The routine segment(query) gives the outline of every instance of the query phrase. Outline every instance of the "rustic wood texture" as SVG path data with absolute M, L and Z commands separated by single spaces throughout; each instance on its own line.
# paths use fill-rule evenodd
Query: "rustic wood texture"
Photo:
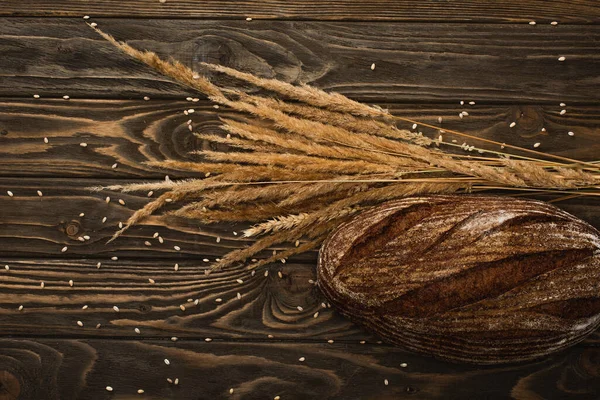
M 422 24 L 257 21 L 138 20 L 100 19 L 98 27 L 138 48 L 153 50 L 166 57 L 172 56 L 197 71 L 202 61 L 214 62 L 295 83 L 307 83 L 366 101 L 455 102 L 469 100 L 503 103 L 580 103 L 599 104 L 597 73 L 600 63 L 597 44 L 600 40 L 600 26 L 469 24 L 428 24 L 425 30 Z M 24 96 L 61 97 L 66 94 L 73 98 L 124 97 L 140 99 L 144 96 L 185 97 L 189 95 L 184 89 L 116 50 L 84 24 L 83 20 L 61 19 L 26 19 L 0 18 L 0 38 L 3 54 L 0 64 L 0 96 Z M 560 56 L 566 56 L 564 63 L 557 60 Z M 376 64 L 375 70 L 369 69 L 372 63 Z
M 295 83 L 307 83 L 388 108 L 395 114 L 434 123 L 443 116 L 442 126 L 525 147 L 541 141 L 540 150 L 586 160 L 598 160 L 598 55 L 600 7 L 595 1 L 508 0 L 490 5 L 478 0 L 434 1 L 317 2 L 308 0 L 255 2 L 170 0 L 96 1 L 4 1 L 0 9 L 0 106 L 0 368 L 0 400 L 91 399 L 127 398 L 234 399 L 390 399 L 409 397 L 423 399 L 596 399 L 600 396 L 599 331 L 567 351 L 532 363 L 496 368 L 479 368 L 445 363 L 375 343 L 380 339 L 344 319 L 332 308 L 322 308 L 323 295 L 309 281 L 315 276 L 316 252 L 310 252 L 253 275 L 241 268 L 205 275 L 204 269 L 224 253 L 249 243 L 237 234 L 248 224 L 205 226 L 162 216 L 153 217 L 107 246 L 106 241 L 130 214 L 149 200 L 144 193 L 136 195 L 87 191 L 86 186 L 183 177 L 179 172 L 148 167 L 142 162 L 165 159 L 190 160 L 189 151 L 209 146 L 190 135 L 185 123 L 191 117 L 198 132 L 219 133 L 218 115 L 234 115 L 202 100 L 194 104 L 183 100 L 188 96 L 201 98 L 115 50 L 82 23 L 83 14 L 119 39 L 179 60 L 198 72 L 204 60 Z M 600 228 L 600 209 L 595 198 L 578 198 L 556 204 Z M 166 239 L 163 245 L 151 236 L 157 231 Z M 197 111 L 187 118 L 181 111 L 190 107 Z M 561 102 L 567 102 L 567 114 L 559 115 Z M 168 384 L 166 377 L 181 379 L 179 385 Z M 458 105 L 460 101 L 476 101 L 476 106 Z M 460 120 L 457 113 L 464 110 L 471 115 Z
M 179 270 L 175 271 L 171 262 L 148 260 L 124 260 L 103 262 L 99 269 L 95 260 L 32 260 L 2 259 L 0 273 L 0 335 L 64 335 L 82 337 L 162 337 L 262 340 L 271 335 L 278 340 L 324 341 L 331 339 L 357 342 L 362 339 L 372 343 L 379 339 L 367 333 L 336 313 L 332 308 L 322 307 L 328 303 L 310 280 L 316 280 L 314 263 L 272 265 L 253 275 L 242 267 L 205 275 L 206 266 L 199 260 L 186 260 L 179 263 Z M 9 265 L 11 270 L 5 271 L 4 265 Z M 78 326 L 76 321 L 82 321 L 83 327 Z M 141 333 L 135 333 L 134 328 L 139 328 Z
M 301 399 L 336 399 L 389 400 L 401 398 L 455 400 L 475 397 L 488 400 L 521 399 L 596 399 L 600 390 L 599 348 L 579 346 L 568 354 L 558 354 L 542 361 L 508 368 L 478 368 L 448 364 L 416 357 L 393 347 L 352 344 L 253 343 L 180 341 L 173 343 L 167 341 L 81 340 L 56 339 L 26 340 L 2 339 L 0 343 L 0 398 L 4 400 L 103 399 L 132 399 L 136 398 L 196 400 L 229 399 Z M 145 390 L 142 396 L 136 394 L 139 389 Z
M 115 241 L 106 245 L 107 240 L 117 231 L 119 222 L 125 222 L 132 213 L 151 200 L 145 193 L 123 193 L 109 191 L 95 192 L 88 189 L 92 185 L 124 184 L 131 181 L 69 179 L 33 179 L 1 178 L 0 183 L 0 239 L 3 244 L 0 248 L 0 256 L 19 257 L 37 256 L 42 257 L 88 257 L 106 261 L 111 257 L 160 258 L 178 260 L 208 258 L 211 262 L 233 249 L 250 244 L 253 240 L 241 237 L 242 230 L 249 227 L 251 223 L 200 225 L 194 221 L 158 214 L 131 228 Z M 560 207 L 600 229 L 600 205 L 594 197 L 581 197 L 560 202 Z M 296 257 L 302 261 L 315 260 L 314 251 Z M 162 244 L 153 236 L 157 231 L 164 240 Z M 82 241 L 78 238 L 88 235 L 90 239 Z M 125 205 L 118 204 L 118 199 L 124 200 Z M 105 202 L 105 197 L 110 197 L 110 203 Z M 41 198 L 37 193 L 37 189 L 43 193 Z M 7 191 L 12 191 L 13 197 L 8 196 Z M 103 224 L 102 217 L 107 217 L 107 221 Z M 64 246 L 68 247 L 67 251 L 61 252 Z M 180 246 L 180 251 L 176 250 L 173 246 Z M 146 240 L 150 242 L 151 246 L 145 245 Z M 263 252 L 261 257 L 270 253 Z
M 30 0 L 26 2 L 15 0 L 5 0 L 0 15 L 9 16 L 63 16 L 80 17 L 84 15 L 119 17 L 184 18 L 182 17 L 244 19 L 248 17 L 256 19 L 344 20 L 397 21 L 429 21 L 444 22 L 453 21 L 476 22 L 516 22 L 527 23 L 534 20 L 544 24 L 557 19 L 562 23 L 594 23 L 600 21 L 600 9 L 594 0 L 560 1 L 530 0 L 525 2 L 516 0 L 505 0 L 500 3 L 494 1 L 493 6 L 477 0 L 460 0 L 449 3 L 435 0 L 416 1 L 412 0 L 378 0 L 358 3 L 351 0 L 339 0 L 324 2 L 316 0 L 297 0 L 291 1 L 275 0 L 255 2 L 242 1 L 170 0 L 160 3 L 156 0 L 135 0 L 124 2 L 113 0 L 62 0 L 49 3 L 42 0 Z
M 244 117 L 223 107 L 217 110 L 206 101 L 195 102 L 170 100 L 162 101 L 85 100 L 7 99 L 0 103 L 0 177 L 16 176 L 145 179 L 163 179 L 166 173 L 173 178 L 182 177 L 181 172 L 148 167 L 144 162 L 168 159 L 187 161 L 199 158 L 188 154 L 195 150 L 211 148 L 211 144 L 196 138 L 188 131 L 187 122 L 190 118 L 195 132 L 221 134 L 219 117 L 238 118 Z M 596 106 L 568 106 L 566 114 L 560 116 L 560 105 L 476 105 L 444 104 L 405 105 L 390 103 L 379 103 L 383 107 L 389 109 L 392 114 L 494 140 L 528 148 L 540 141 L 542 151 L 582 160 L 594 161 L 600 153 L 600 132 L 597 127 L 600 115 Z M 424 134 L 437 138 L 438 132 L 423 128 Z M 474 141 L 468 142 L 479 147 L 497 149 Z M 462 119 L 457 114 L 466 109 L 470 115 Z M 196 111 L 188 116 L 181 112 L 192 107 Z M 410 128 L 410 123 L 398 122 L 399 127 Z M 464 139 L 456 136 L 457 143 L 462 144 Z M 508 127 L 512 121 L 518 124 L 513 128 Z M 80 143 L 88 143 L 87 148 L 81 148 Z M 204 175 L 187 173 L 188 177 Z M 568 135 L 569 130 L 576 134 L 572 137 Z M 446 140 L 453 140 L 446 134 Z

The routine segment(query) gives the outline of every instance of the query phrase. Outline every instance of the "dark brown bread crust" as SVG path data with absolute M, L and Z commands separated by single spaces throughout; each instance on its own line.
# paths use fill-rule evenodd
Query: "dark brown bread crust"
M 373 330 L 388 341 L 418 352 L 448 360 L 484 364 L 495 364 L 531 360 L 563 349 L 576 343 L 600 326 L 600 233 L 590 225 L 549 204 L 537 201 L 504 197 L 476 196 L 421 196 L 389 202 L 364 212 L 338 227 L 325 241 L 320 251 L 317 271 L 319 285 L 328 299 L 341 313 Z

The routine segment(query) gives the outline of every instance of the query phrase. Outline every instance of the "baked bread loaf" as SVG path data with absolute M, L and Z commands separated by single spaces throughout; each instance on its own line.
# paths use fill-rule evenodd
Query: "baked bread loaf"
M 392 201 L 365 211 L 339 226 L 325 241 L 320 249 L 317 272 L 318 284 L 330 302 L 344 315 L 378 334 L 385 340 L 417 352 L 452 361 L 482 364 L 496 364 L 531 360 L 563 349 L 580 341 L 600 326 L 600 234 L 595 228 L 564 211 L 544 202 L 506 197 L 453 195 L 415 197 Z

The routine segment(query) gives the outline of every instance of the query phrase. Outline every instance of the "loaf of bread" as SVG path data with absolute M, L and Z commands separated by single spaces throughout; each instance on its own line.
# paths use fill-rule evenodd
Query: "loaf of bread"
M 600 234 L 595 228 L 564 211 L 544 202 L 509 197 L 442 195 L 407 198 L 389 202 L 365 211 L 339 226 L 323 243 L 318 260 L 318 284 L 330 302 L 344 315 L 378 334 L 385 340 L 416 352 L 447 360 L 480 364 L 497 364 L 530 360 L 559 351 L 580 341 L 600 326 Z

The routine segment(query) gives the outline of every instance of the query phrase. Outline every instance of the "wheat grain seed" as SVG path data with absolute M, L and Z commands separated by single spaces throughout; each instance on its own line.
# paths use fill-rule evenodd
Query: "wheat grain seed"
M 149 283 L 151 284 L 155 284 L 155 280 L 151 278 L 148 278 Z
M 77 321 L 77 325 L 81 327 L 85 326 L 84 325 L 82 321 Z
M 106 386 L 106 388 L 105 389 L 110 392 L 114 391 L 112 390 L 114 389 L 110 386 Z
M 37 99 L 41 98 L 40 97 L 40 95 L 38 94 L 34 94 L 33 97 Z
M 86 240 L 84 238 L 80 236 L 81 237 L 76 238 L 80 241 L 83 242 Z
M 566 105 L 566 103 L 560 103 L 559 106 L 561 107 L 565 107 Z
M 119 204 L 124 205 L 125 205 L 125 201 L 122 199 L 120 199 L 118 200 Z
M 22 311 L 24 307 L 23 305 L 20 305 L 18 308 L 19 311 Z
M 315 318 L 315 319 L 319 316 L 319 312 L 318 311 L 313 314 L 313 318 Z
M 140 329 L 136 327 L 137 328 L 134 328 L 135 333 L 140 334 L 141 333 Z
M 180 311 L 185 311 L 186 309 L 186 307 L 182 304 L 178 307 L 182 310 Z
M 280 396 L 276 395 L 278 396 L 275 396 L 273 400 L 280 400 Z
M 83 18 L 85 20 L 86 20 L 90 18 L 88 15 L 84 15 Z
M 144 394 L 145 391 L 142 389 L 138 389 L 137 392 L 139 394 Z
M 384 385 L 387 386 L 389 385 L 389 383 L 388 379 L 384 379 Z
M 566 114 L 567 110 L 566 112 L 566 109 L 563 109 L 560 111 L 560 115 L 562 115 Z
M 48 144 L 49 142 L 48 138 L 46 137 L 45 136 L 43 140 L 45 144 Z
M 145 241 L 144 244 L 147 246 L 151 246 L 152 245 L 149 241 Z
M 177 337 L 171 337 L 171 341 L 175 342 L 179 339 Z
M 566 57 L 562 56 L 558 58 L 558 62 L 559 60 L 561 62 L 566 60 Z
M 300 357 L 299 360 L 301 362 L 303 362 L 307 359 L 304 357 Z
M 120 312 L 120 311 L 119 307 L 115 305 L 114 307 L 113 305 L 113 310 L 116 312 Z
M 251 17 L 247 17 L 246 20 L 247 21 L 252 21 L 252 18 Z
M 242 296 L 241 295 L 238 291 L 236 295 L 238 300 L 240 300 Z
M 576 134 L 574 132 L 570 131 L 568 133 L 569 136 L 573 136 Z
M 164 239 L 160 236 L 158 238 L 159 243 L 162 244 L 164 243 Z
M 67 251 L 69 249 L 67 248 L 69 247 L 65 246 L 61 249 L 61 253 L 62 251 L 63 253 Z
M 177 271 L 179 270 L 179 266 L 177 262 L 174 266 L 174 270 Z
M 536 25 L 536 22 L 535 21 L 531 21 L 530 20 L 529 25 Z
M 168 383 L 172 384 L 173 382 L 174 381 L 170 378 L 167 378 Z
M 154 192 L 152 191 L 150 191 L 147 193 L 147 197 L 152 197 L 152 196 Z
M 85 216 L 85 212 L 84 214 L 83 212 L 79 214 L 79 217 L 84 217 Z
M 554 26 L 558 25 L 558 22 L 556 21 L 552 21 L 550 24 Z
M 97 23 L 93 22 L 89 25 L 94 28 L 97 27 Z
M 118 163 L 114 163 L 111 167 L 112 169 L 116 169 L 118 167 Z
M 236 279 L 236 282 L 240 284 L 243 284 L 243 280 L 241 279 Z
M 179 378 L 175 378 L 174 383 L 174 385 L 178 385 L 179 383 Z
M 370 68 L 372 69 L 370 70 L 374 70 L 375 68 L 375 63 L 372 63 Z
M 108 195 L 105 199 L 105 202 L 108 203 L 109 203 L 111 199 Z
M 102 326 L 100 325 L 102 324 L 98 323 L 95 328 L 98 329 Z
M 408 364 L 406 363 L 402 363 L 401 362 L 400 367 L 405 368 L 406 368 Z
M 7 193 L 9 197 L 14 197 L 14 193 L 12 191 L 8 190 Z
M 332 339 L 328 340 L 327 341 L 328 344 L 333 344 L 334 342 L 334 340 L 330 340 Z
M 124 223 L 120 222 L 118 224 L 119 229 L 122 229 L 123 228 L 123 224 Z
M 105 223 L 107 221 L 107 217 L 106 216 L 102 218 L 102 223 Z
M 43 288 L 45 287 L 45 283 L 43 281 L 40 283 L 40 287 Z
M 102 263 L 100 262 L 97 263 L 97 268 L 99 269 L 101 267 Z
M 229 394 L 233 394 L 234 393 L 234 389 L 232 388 L 229 389 Z
M 279 278 L 283 278 L 282 272 L 280 271 L 278 271 L 278 276 Z
M 169 360 L 165 358 L 164 361 L 164 362 L 166 365 L 170 365 L 170 361 Z
M 205 258 L 202 260 L 202 261 L 206 263 L 209 262 L 209 259 Z
M 180 251 L 181 249 L 179 246 L 175 245 L 174 248 L 176 251 Z
M 509 126 L 511 127 L 509 128 L 512 128 L 516 126 L 516 122 L 512 122 Z
M 418 126 L 416 123 L 412 125 L 412 128 L 413 130 L 417 129 L 417 125 Z
M 70 98 L 71 97 L 67 95 L 63 95 L 65 96 L 62 96 L 64 100 L 69 100 Z
M 210 338 L 205 338 L 206 343 L 207 342 L 211 342 L 213 340 Z
M 540 142 L 536 142 L 533 146 L 534 148 L 538 148 L 541 144 Z
M 84 310 L 88 309 L 88 305 L 84 305 L 83 307 L 82 305 L 82 310 Z
M 215 302 L 220 303 L 222 302 L 222 299 L 221 298 L 217 298 L 216 297 Z

